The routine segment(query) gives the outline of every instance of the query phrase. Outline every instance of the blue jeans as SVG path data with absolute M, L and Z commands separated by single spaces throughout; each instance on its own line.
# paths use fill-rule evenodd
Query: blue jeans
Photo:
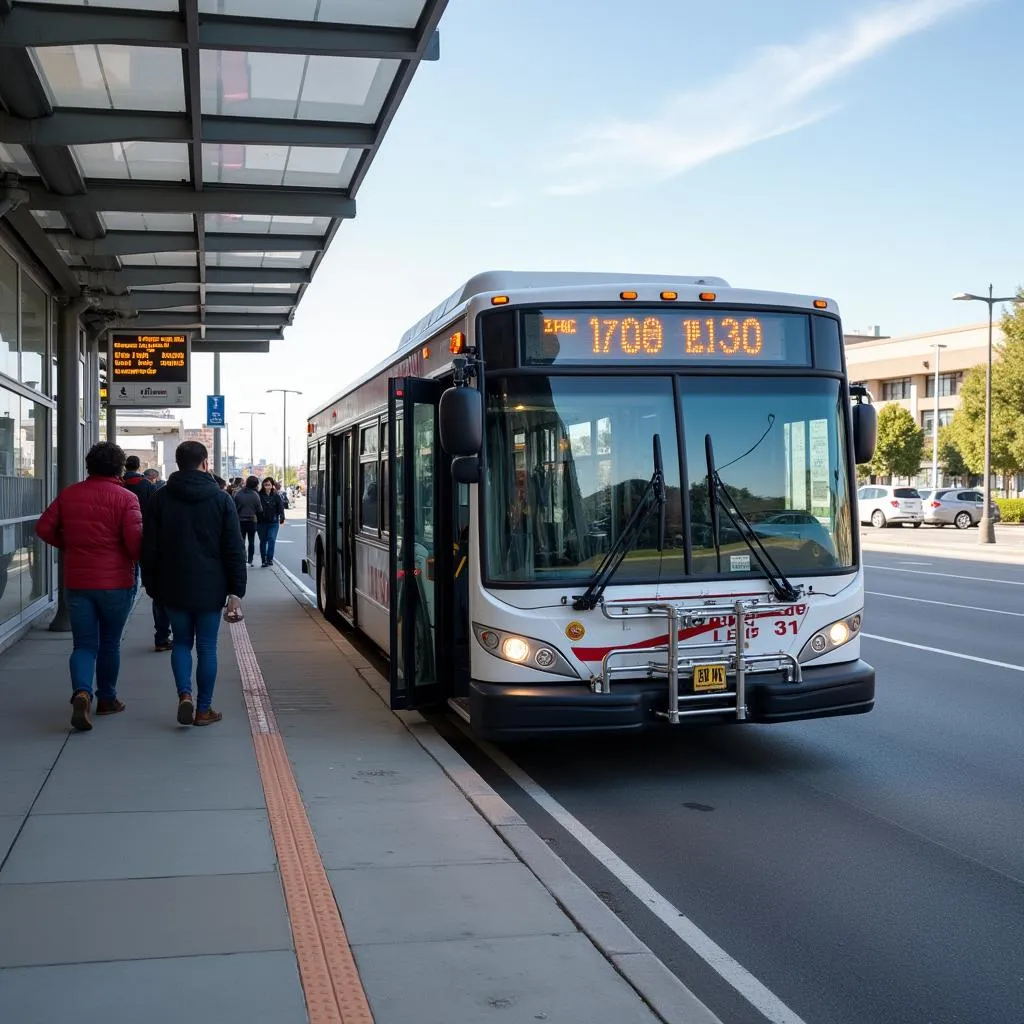
M 66 601 L 73 637 L 73 649 L 69 661 L 69 667 L 73 692 L 84 691 L 92 695 L 94 675 L 96 684 L 96 696 L 103 701 L 115 699 L 120 665 L 120 642 L 134 601 L 135 587 L 107 590 L 67 589 Z
M 179 696 L 192 694 L 192 649 L 194 644 L 196 651 L 196 711 L 207 711 L 211 707 L 218 666 L 217 649 L 221 612 L 180 610 L 168 607 L 166 611 L 173 631 L 173 645 L 171 655 L 172 671 Z
M 259 536 L 261 560 L 265 563 L 272 562 L 274 557 L 276 541 L 280 527 L 278 522 L 272 523 L 259 523 L 257 526 Z

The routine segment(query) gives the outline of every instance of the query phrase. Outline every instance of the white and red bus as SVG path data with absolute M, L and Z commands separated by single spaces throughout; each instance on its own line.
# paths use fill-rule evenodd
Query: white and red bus
M 630 731 L 700 720 L 774 722 L 867 712 L 874 702 L 874 669 L 859 658 L 864 589 L 857 526 L 855 465 L 871 458 L 876 416 L 866 393 L 847 379 L 839 313 L 832 299 L 733 288 L 720 278 L 568 273 L 489 272 L 474 277 L 403 335 L 395 354 L 309 417 L 307 571 L 315 576 L 320 610 L 371 638 L 389 658 L 393 707 L 451 704 L 484 738 L 511 739 L 575 731 Z

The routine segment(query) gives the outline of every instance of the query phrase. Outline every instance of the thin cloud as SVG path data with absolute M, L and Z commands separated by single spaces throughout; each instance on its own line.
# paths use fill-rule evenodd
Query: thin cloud
M 851 20 L 792 45 L 763 47 L 740 69 L 711 82 L 704 87 L 671 96 L 654 116 L 644 121 L 617 120 L 591 127 L 578 138 L 574 147 L 560 162 L 561 179 L 547 186 L 546 193 L 559 196 L 590 194 L 623 185 L 664 181 L 725 154 L 740 150 L 764 140 L 797 131 L 834 113 L 840 106 L 825 101 L 820 94 L 840 77 L 901 41 L 963 10 L 990 0 L 899 0 L 857 15 Z

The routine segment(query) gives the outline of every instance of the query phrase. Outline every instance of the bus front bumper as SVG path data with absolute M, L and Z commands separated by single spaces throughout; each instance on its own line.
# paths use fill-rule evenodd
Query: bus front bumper
M 666 683 L 652 680 L 616 681 L 610 694 L 597 694 L 582 685 L 545 685 L 513 686 L 474 681 L 470 682 L 470 714 L 473 733 L 485 739 L 508 741 L 571 733 L 639 732 L 646 729 L 669 727 L 661 715 L 667 708 Z M 801 684 L 787 682 L 781 672 L 749 673 L 746 684 L 748 722 L 767 723 L 865 713 L 874 708 L 875 670 L 862 660 L 804 669 Z M 718 712 L 682 719 L 685 723 L 705 724 L 737 721 L 735 708 L 723 707 Z

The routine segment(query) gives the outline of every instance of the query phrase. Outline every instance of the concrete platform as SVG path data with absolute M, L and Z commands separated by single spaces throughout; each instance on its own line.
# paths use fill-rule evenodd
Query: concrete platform
M 126 713 L 96 720 L 89 734 L 69 731 L 68 637 L 36 629 L 0 658 L 0 915 L 0 1019 L 21 1024 L 181 1024 L 300 1024 L 308 1019 L 233 644 L 226 628 L 221 633 L 219 678 L 214 704 L 225 716 L 223 723 L 204 729 L 179 728 L 168 653 L 153 653 L 149 602 L 141 598 L 125 635 L 119 691 Z M 245 620 L 376 1024 L 533 1024 L 537 1021 L 598 1024 L 713 1024 L 715 1019 L 561 863 L 452 751 L 432 754 L 422 718 L 391 713 L 379 697 L 380 680 L 347 641 L 311 610 L 290 582 L 270 570 L 252 572 Z

